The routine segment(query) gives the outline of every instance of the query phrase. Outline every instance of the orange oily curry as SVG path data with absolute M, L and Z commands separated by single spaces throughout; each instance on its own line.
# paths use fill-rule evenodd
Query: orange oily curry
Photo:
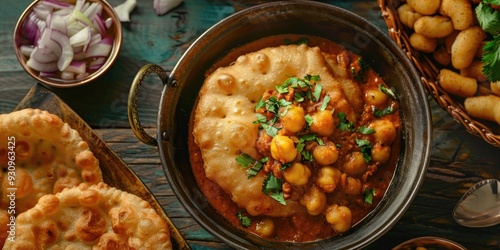
M 369 213 L 382 198 L 390 182 L 397 162 L 400 124 L 398 105 L 394 92 L 359 57 L 330 41 L 310 36 L 308 44 L 276 45 L 277 37 L 257 41 L 271 46 L 240 56 L 228 66 L 218 68 L 208 75 L 200 91 L 192 127 L 194 144 L 190 145 L 192 166 L 199 185 L 209 201 L 222 215 L 237 227 L 248 230 L 263 237 L 283 241 L 303 242 L 332 237 L 347 231 Z

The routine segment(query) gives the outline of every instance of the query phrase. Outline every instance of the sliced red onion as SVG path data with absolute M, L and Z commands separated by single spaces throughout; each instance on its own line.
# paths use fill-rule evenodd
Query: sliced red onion
M 20 49 L 23 54 L 28 57 L 27 66 L 40 72 L 40 76 L 49 77 L 59 77 L 64 80 L 78 79 L 87 76 L 104 65 L 112 49 L 114 38 L 106 33 L 113 23 L 112 18 L 102 19 L 102 5 L 96 2 L 88 2 L 84 0 L 76 0 L 74 5 L 56 0 L 44 0 L 34 7 L 27 20 L 23 25 L 22 35 L 28 43 L 24 42 Z
M 50 16 L 49 14 L 50 19 L 49 28 L 56 30 L 64 34 L 67 34 L 67 25 L 66 20 L 63 16 L 59 15 L 51 14 Z
M 100 14 L 96 14 L 93 19 L 93 22 L 94 26 L 98 32 L 102 35 L 105 35 L 106 33 L 106 29 L 104 21 L 101 16 Z
M 39 75 L 43 77 L 56 77 L 56 73 L 54 72 L 40 72 Z
M 51 38 L 52 29 L 48 28 L 46 29 L 45 29 L 40 38 L 37 47 L 46 48 L 50 51 L 59 56 L 60 55 L 62 54 L 62 47 L 57 43 L 53 40 Z
M 81 11 L 82 8 L 85 3 L 85 0 L 76 0 L 75 6 L 74 9 L 80 11 Z
M 35 47 L 30 55 L 30 59 L 31 58 L 37 61 L 37 62 L 44 63 L 56 62 L 58 60 L 58 56 L 51 50 L 48 48 Z
M 48 63 L 41 63 L 31 58 L 26 62 L 26 63 L 28 67 L 40 72 L 53 72 L 58 70 L 58 67 L 56 62 Z
M 75 77 L 74 73 L 72 72 L 63 71 L 61 74 L 61 79 L 66 80 L 73 80 Z
M 73 54 L 74 56 L 73 50 L 70 44 L 69 39 L 67 36 L 60 32 L 56 30 L 51 30 L 51 34 L 50 36 L 51 40 L 52 40 L 59 44 L 62 50 L 57 65 L 60 71 L 64 71 L 66 69 L 73 59 Z
M 101 42 L 89 47 L 86 53 L 86 57 L 88 58 L 95 57 L 107 57 L 111 51 L 112 47 L 112 44 L 108 44 L 103 42 L 104 40 L 104 38 Z
M 93 20 L 95 15 L 101 12 L 102 11 L 102 7 L 99 3 L 95 2 L 89 5 L 89 6 L 83 13 L 89 20 Z
M 90 28 L 88 27 L 89 26 L 85 27 L 75 34 L 69 38 L 69 41 L 72 46 L 88 46 L 89 43 L 92 35 Z
M 49 6 L 38 4 L 40 5 L 35 6 L 33 9 L 34 12 L 37 17 L 42 20 L 46 20 L 47 17 L 52 11 L 54 9 Z
M 69 3 L 61 2 L 54 0 L 43 0 L 45 1 L 41 1 L 41 5 L 47 6 L 53 8 L 61 9 L 68 8 L 71 6 Z
M 100 68 L 105 63 L 107 58 L 101 57 L 97 58 L 96 59 L 91 61 L 89 65 L 89 70 L 96 70 Z
M 113 22 L 112 18 L 107 18 L 105 21 L 105 25 L 108 30 L 111 26 L 112 26 Z
M 20 50 L 23 55 L 29 57 L 33 51 L 34 50 L 34 46 L 30 45 L 21 45 Z
M 23 25 L 22 33 L 24 37 L 25 37 L 30 41 L 28 42 L 33 43 L 35 40 L 36 34 L 38 29 L 37 22 L 39 20 L 33 12 L 31 12 L 26 21 Z
M 86 77 L 90 74 L 87 72 L 85 73 L 76 75 L 75 79 L 81 79 Z
M 72 61 L 66 69 L 65 71 L 67 72 L 71 72 L 77 74 L 82 74 L 86 72 L 86 63 L 82 61 Z

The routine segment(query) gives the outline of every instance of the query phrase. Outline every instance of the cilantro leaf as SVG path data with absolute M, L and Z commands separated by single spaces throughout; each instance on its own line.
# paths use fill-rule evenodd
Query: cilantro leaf
M 291 41 L 293 40 L 286 38 L 288 39 L 284 39 L 284 43 L 285 45 L 296 44 L 294 45 L 307 44 L 309 42 L 308 38 L 304 37 L 298 39 L 294 41 Z
M 364 202 L 368 204 L 372 204 L 373 202 L 374 195 L 375 193 L 375 189 L 366 188 L 364 191 Z
M 371 143 L 369 140 L 361 139 L 355 139 L 357 145 L 360 149 L 360 151 L 363 155 L 363 157 L 367 163 L 371 161 L 372 160 L 371 153 L 372 148 Z
M 375 108 L 373 109 L 374 115 L 375 117 L 379 118 L 386 115 L 394 113 L 395 111 L 394 107 L 390 106 L 389 106 L 382 110 Z
M 500 12 L 497 11 L 493 9 L 490 5 L 482 3 L 480 3 L 475 9 L 476 14 L 478 20 L 481 27 L 484 31 L 493 35 L 495 35 L 500 34 Z M 492 1 L 482 1 L 485 2 L 494 2 Z
M 279 202 L 280 204 L 285 205 L 287 205 L 286 204 L 282 190 L 282 180 L 278 178 L 276 178 L 272 172 L 268 174 L 264 180 L 264 182 L 262 188 L 262 192 L 267 195 Z
M 359 68 L 352 66 L 351 68 L 351 72 L 355 80 L 359 82 L 366 82 L 365 74 L 368 68 L 368 64 L 366 64 L 364 60 L 360 57 L 359 57 L 357 61 Z
M 378 87 L 380 91 L 381 91 L 393 99 L 397 99 L 397 98 L 393 90 L 391 89 L 393 88 L 386 88 L 384 85 L 380 84 L 379 83 Z
M 326 110 L 326 108 L 327 108 L 330 101 L 330 99 L 329 95 L 325 95 L 323 99 L 322 104 L 320 108 L 320 110 Z
M 259 160 L 255 160 L 254 158 L 249 155 L 245 153 L 241 153 L 236 159 L 237 163 L 242 167 L 247 168 L 249 168 L 246 173 L 248 176 L 248 178 L 251 178 L 257 175 L 264 165 L 269 159 L 268 157 L 263 158 Z
M 354 123 L 347 120 L 347 116 L 345 113 L 341 112 L 340 111 L 337 115 L 337 116 L 339 119 L 339 124 L 336 126 L 342 131 L 353 131 L 355 130 L 354 125 Z
M 264 123 L 268 122 L 267 121 L 267 120 L 266 116 L 262 115 L 263 114 L 256 113 L 255 115 L 257 119 L 257 120 L 254 121 L 253 124 Z
M 487 77 L 489 81 L 500 81 L 500 70 L 498 70 L 500 67 L 500 35 L 495 35 L 492 41 L 487 42 L 483 48 L 483 52 L 482 61 L 484 65 L 482 73 Z
M 365 134 L 366 135 L 375 133 L 375 130 L 374 129 L 369 127 L 361 126 L 358 131 L 362 134 Z
M 238 156 L 237 156 L 236 160 L 239 165 L 243 167 L 248 167 L 252 166 L 255 162 L 256 160 L 248 154 L 243 153 Z
M 251 224 L 251 219 L 248 217 L 243 215 L 242 212 L 238 212 L 236 215 L 240 222 L 243 227 L 249 227 Z
M 261 108 L 265 107 L 265 103 L 262 98 L 261 98 L 256 105 L 255 110 L 257 110 Z
M 265 131 L 266 131 L 269 136 L 273 137 L 277 135 L 279 129 L 266 123 L 261 123 L 261 125 Z
M 304 101 L 305 100 L 304 96 L 300 93 L 294 93 L 294 99 L 296 102 L 300 102 L 299 103 Z
M 304 116 L 304 118 L 308 126 L 311 126 L 313 124 L 314 120 L 314 119 L 308 114 Z
M 322 85 L 318 84 L 316 84 L 314 88 L 313 96 L 314 98 L 313 102 L 314 101 L 319 101 L 322 89 Z

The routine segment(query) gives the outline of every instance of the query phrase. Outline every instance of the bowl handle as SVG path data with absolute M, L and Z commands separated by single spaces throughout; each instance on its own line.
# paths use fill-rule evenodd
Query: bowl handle
M 128 108 L 128 117 L 131 128 L 138 139 L 145 144 L 153 146 L 157 146 L 158 144 L 157 139 L 149 135 L 142 126 L 140 122 L 138 111 L 138 97 L 142 83 L 145 77 L 152 73 L 154 73 L 158 75 L 162 81 L 165 86 L 169 78 L 166 71 L 161 67 L 155 64 L 147 64 L 142 67 L 138 72 L 135 77 L 130 88 L 129 92 L 127 110 Z

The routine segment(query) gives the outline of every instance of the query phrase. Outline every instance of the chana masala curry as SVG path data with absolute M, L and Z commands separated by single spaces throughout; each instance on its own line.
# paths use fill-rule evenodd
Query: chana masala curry
M 401 127 L 398 101 L 394 92 L 370 66 L 363 58 L 340 45 L 324 38 L 289 34 L 264 38 L 233 50 L 223 57 L 207 72 L 191 121 L 189 143 L 192 169 L 199 186 L 209 202 L 219 213 L 236 227 L 270 240 L 304 242 L 334 237 L 347 232 L 371 212 L 382 199 L 390 183 L 398 161 Z

